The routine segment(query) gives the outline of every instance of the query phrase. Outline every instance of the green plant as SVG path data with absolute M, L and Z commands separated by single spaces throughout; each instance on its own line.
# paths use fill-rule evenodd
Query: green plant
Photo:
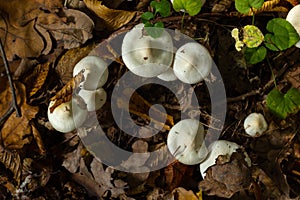
M 162 17 L 166 17 L 170 16 L 170 12 L 171 8 L 170 4 L 168 0 L 161 0 L 160 2 L 153 0 L 150 4 L 153 10 L 153 12 L 144 12 L 141 17 L 143 23 L 145 28 L 145 30 L 148 34 L 154 38 L 156 38 L 160 36 L 160 35 L 163 30 L 161 29 L 165 26 L 164 25 L 162 21 L 154 21 L 158 14 Z
M 244 14 L 248 14 L 251 10 L 253 14 L 252 25 L 247 25 L 242 28 L 242 41 L 239 37 L 239 32 L 237 28 L 232 30 L 232 36 L 236 41 L 236 48 L 238 51 L 242 50 L 242 47 L 246 46 L 244 49 L 244 53 L 245 59 L 248 64 L 254 64 L 258 63 L 262 61 L 266 58 L 267 54 L 267 49 L 274 51 L 282 51 L 287 49 L 291 47 L 297 43 L 300 39 L 299 35 L 295 29 L 287 20 L 280 18 L 276 18 L 269 20 L 265 29 L 269 32 L 263 35 L 259 28 L 253 25 L 254 21 L 254 14 L 253 10 L 261 8 L 265 2 L 262 0 L 235 0 L 235 6 L 238 11 Z M 266 102 L 267 106 L 272 113 L 281 119 L 285 119 L 288 115 L 292 114 L 296 114 L 300 109 L 300 90 L 293 88 L 291 88 L 284 94 L 275 87 L 267 96 Z M 275 78 L 273 74 L 274 83 L 276 87 Z M 268 62 L 270 66 L 271 67 L 270 63 Z
M 191 16 L 193 16 L 197 15 L 200 11 L 202 7 L 202 1 L 200 0 L 174 0 L 173 3 L 173 7 L 176 12 L 183 11 Z
M 268 33 L 263 36 L 259 28 L 253 25 L 247 25 L 242 28 L 242 43 L 236 36 L 234 37 L 236 41 L 237 50 L 241 50 L 241 47 L 245 45 L 246 46 L 244 50 L 245 59 L 248 64 L 255 64 L 264 60 L 267 54 L 267 49 L 274 51 L 280 51 L 285 50 L 291 47 L 297 43 L 300 39 L 298 34 L 294 27 L 286 20 L 281 18 L 275 18 L 270 20 L 267 24 L 266 28 L 269 33 Z M 261 8 L 264 2 L 263 0 L 235 0 L 235 6 L 238 11 L 244 14 L 249 13 L 250 10 L 257 9 Z M 253 23 L 254 21 L 254 13 L 253 15 Z

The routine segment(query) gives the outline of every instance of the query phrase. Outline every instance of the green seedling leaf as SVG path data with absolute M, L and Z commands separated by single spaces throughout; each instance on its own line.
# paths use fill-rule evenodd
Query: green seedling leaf
M 264 0 L 235 0 L 235 6 L 236 10 L 240 12 L 240 13 L 247 14 L 250 10 L 250 9 L 254 8 L 257 9 L 261 8 L 264 2 Z
M 189 14 L 190 16 L 194 16 L 198 14 L 200 11 L 202 7 L 202 1 L 200 0 L 174 0 L 173 3 L 173 7 L 176 12 L 183 10 Z
M 151 22 L 146 22 L 144 26 L 144 28 L 147 34 L 154 38 L 158 38 L 162 34 L 164 26 L 163 22 L 158 22 L 154 24 L 149 23 Z
M 159 13 L 162 17 L 166 17 L 170 16 L 170 12 L 171 8 L 170 3 L 168 0 L 162 0 L 159 2 L 158 2 L 154 0 L 155 1 L 151 1 L 150 6 L 154 8 L 155 12 L 155 14 Z
M 144 24 L 150 20 L 154 18 L 154 14 L 151 12 L 144 12 L 141 17 L 142 21 Z
M 253 25 L 247 25 L 243 27 L 243 41 L 248 48 L 254 48 L 259 46 L 264 40 L 264 36 L 262 32 L 261 32 L 259 28 Z
M 294 27 L 286 20 L 281 18 L 275 18 L 271 20 L 268 23 L 266 29 L 271 33 L 269 33 L 265 35 L 266 47 L 274 51 L 284 50 L 289 48 L 297 43 L 300 39 L 298 34 Z
M 255 64 L 260 62 L 263 61 L 266 56 L 267 52 L 267 49 L 263 46 L 259 46 L 261 47 L 251 48 L 246 47 L 248 48 L 246 48 L 244 53 L 246 61 L 249 64 Z
M 268 107 L 273 114 L 282 119 L 285 119 L 288 115 L 292 114 L 296 114 L 300 109 L 300 92 L 299 90 L 295 88 L 290 88 L 286 94 L 282 93 L 276 89 L 274 89 L 268 94 L 266 102 Z

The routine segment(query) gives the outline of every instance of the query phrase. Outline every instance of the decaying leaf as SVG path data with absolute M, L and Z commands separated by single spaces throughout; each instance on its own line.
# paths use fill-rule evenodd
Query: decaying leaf
M 299 89 L 300 91 L 300 65 L 296 66 L 292 68 L 285 74 L 285 78 L 291 83 L 293 87 Z
M 244 159 L 244 156 L 240 153 L 233 153 L 230 159 L 230 162 L 226 162 L 222 161 L 222 156 L 218 157 L 217 165 L 211 167 L 207 169 L 206 175 L 204 180 L 200 182 L 199 187 L 204 192 L 209 195 L 215 195 L 221 197 L 230 198 L 237 192 L 249 189 L 252 180 L 251 177 L 251 173 Z
M 225 12 L 229 9 L 231 5 L 234 1 L 232 0 L 220 0 L 218 3 L 214 4 L 212 10 L 210 10 L 214 13 L 218 13 Z
M 52 113 L 56 107 L 63 103 L 71 101 L 73 94 L 78 87 L 79 85 L 84 79 L 83 71 L 81 71 L 81 72 L 70 80 L 56 95 L 51 98 L 51 101 L 55 101 L 55 102 L 50 109 L 51 114 Z
M 49 31 L 56 40 L 63 43 L 65 49 L 69 49 L 73 48 L 78 47 L 83 44 L 92 37 L 92 32 L 94 25 L 93 21 L 84 13 L 80 11 L 72 9 L 66 9 L 62 11 L 64 12 L 65 18 L 58 18 L 53 17 L 54 20 L 45 22 L 45 18 L 37 21 L 37 25 Z
M 4 38 L 4 46 L 7 58 L 9 61 L 13 60 L 14 56 L 16 55 L 22 58 L 32 57 L 36 57 L 40 55 L 44 48 L 44 42 L 40 35 L 38 33 L 34 28 L 35 23 L 36 22 L 32 21 L 28 23 L 24 26 L 16 27 L 11 26 L 7 21 L 2 18 L 0 18 L 0 38 Z
M 94 48 L 94 44 L 83 47 L 73 48 L 68 50 L 59 60 L 57 64 L 56 69 L 63 83 L 65 84 L 71 80 L 73 76 L 73 69 L 77 62 L 78 62 L 84 57 L 88 55 L 90 51 Z
M 31 106 L 26 103 L 26 89 L 24 85 L 16 81 L 17 99 L 18 104 L 21 110 L 22 116 L 18 117 L 13 113 L 4 124 L 1 131 L 2 141 L 5 148 L 12 149 L 20 149 L 26 144 L 30 144 L 32 137 L 32 127 L 30 122 L 35 116 L 38 112 L 39 108 L 35 106 Z M 11 97 L 10 88 L 7 88 L 7 90 L 0 94 L 0 99 L 6 101 L 11 102 Z M 2 104 L 0 104 L 0 110 L 6 110 L 8 107 L 2 107 Z M 8 104 L 4 101 L 4 105 Z
M 177 187 L 179 188 L 175 188 L 172 192 L 172 193 L 176 198 L 173 199 L 182 200 L 199 200 L 199 198 L 195 195 L 193 191 L 189 190 L 188 192 L 185 188 L 181 187 Z
M 0 148 L 0 162 L 4 164 L 4 166 L 8 169 L 14 174 L 14 178 L 17 182 L 19 184 L 20 182 L 22 170 L 22 165 L 20 157 L 18 153 L 14 152 L 6 151 L 1 145 Z
M 24 83 L 26 86 L 26 92 L 28 99 L 32 98 L 37 92 L 41 90 L 45 82 L 49 72 L 51 63 L 46 63 L 44 64 L 38 64 L 35 68 L 29 75 L 24 78 Z
M 84 2 L 88 8 L 94 12 L 97 16 L 104 20 L 104 22 L 107 28 L 111 30 L 115 30 L 125 25 L 132 20 L 136 13 L 135 11 L 131 11 L 117 10 L 108 8 L 104 5 L 103 5 L 102 1 L 92 0 L 84 0 Z

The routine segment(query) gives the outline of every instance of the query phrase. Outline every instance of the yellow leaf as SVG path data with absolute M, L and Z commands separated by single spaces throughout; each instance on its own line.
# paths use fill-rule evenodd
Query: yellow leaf
M 111 30 L 115 30 L 125 25 L 132 20 L 135 15 L 136 15 L 136 11 L 128 11 L 112 9 L 108 8 L 104 5 L 103 6 L 102 1 L 92 0 L 84 0 L 84 2 L 88 8 L 94 12 L 97 16 L 104 20 L 106 27 Z

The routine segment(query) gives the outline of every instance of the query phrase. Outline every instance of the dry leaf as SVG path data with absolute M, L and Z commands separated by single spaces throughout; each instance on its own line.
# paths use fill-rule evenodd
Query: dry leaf
M 18 185 L 19 185 L 21 178 L 22 169 L 22 165 L 20 157 L 18 153 L 13 152 L 4 150 L 2 146 L 0 146 L 0 162 L 4 164 L 5 167 L 11 171 L 14 175 L 14 179 L 17 181 Z
M 23 81 L 26 86 L 26 92 L 28 99 L 32 98 L 37 92 L 41 90 L 45 82 L 49 72 L 51 63 L 46 63 L 44 64 L 38 64 L 30 74 L 24 78 L 24 81 Z
M 102 4 L 102 1 L 92 0 L 84 0 L 84 2 L 88 8 L 94 12 L 97 16 L 104 20 L 104 22 L 107 28 L 111 30 L 116 30 L 130 22 L 136 14 L 136 11 L 128 11 L 111 9 Z
M 35 23 L 36 22 L 32 21 L 26 24 L 26 26 L 14 27 L 7 23 L 5 22 L 3 18 L 0 18 L 0 38 L 4 38 L 4 46 L 7 58 L 10 61 L 12 61 L 15 55 L 20 57 L 22 58 L 33 57 L 37 57 L 40 55 L 44 48 L 44 41 L 34 28 Z
M 73 48 L 67 51 L 59 60 L 56 67 L 56 70 L 60 76 L 61 79 L 64 84 L 65 84 L 70 81 L 73 77 L 73 69 L 76 64 L 83 58 L 88 55 L 90 51 L 94 48 L 94 44 L 83 47 Z
M 175 189 L 172 192 L 172 193 L 176 198 L 173 199 L 180 200 L 199 200 L 199 198 L 197 198 L 197 196 L 192 192 L 194 191 L 189 190 L 188 192 L 185 188 L 179 187 Z
M 41 28 L 48 30 L 57 41 L 57 42 L 61 42 L 64 44 L 64 48 L 69 49 L 77 47 L 85 43 L 88 39 L 92 38 L 92 32 L 94 25 L 93 21 L 84 13 L 80 11 L 72 9 L 67 9 L 63 10 L 65 17 L 58 20 L 58 18 L 53 16 L 50 21 L 44 21 L 48 18 L 38 18 L 37 25 Z
M 296 66 L 292 68 L 285 74 L 285 78 L 290 82 L 292 86 L 299 89 L 300 91 L 300 65 L 296 65 Z
M 24 85 L 16 81 L 17 99 L 18 104 L 21 110 L 22 116 L 18 117 L 13 113 L 4 124 L 1 131 L 2 141 L 5 148 L 14 149 L 20 149 L 26 144 L 30 144 L 32 137 L 32 126 L 30 122 L 35 116 L 38 112 L 39 108 L 35 106 L 31 106 L 26 103 L 26 89 Z M 11 97 L 10 88 L 7 88 L 7 91 L 5 91 L 1 94 L 0 99 L 6 101 L 11 102 Z M 5 110 L 8 108 L 3 106 L 3 104 L 0 104 L 0 110 Z M 5 106 L 8 102 L 3 102 Z
M 70 80 L 55 96 L 51 98 L 51 101 L 55 101 L 55 102 L 50 109 L 51 114 L 52 113 L 56 107 L 62 104 L 63 103 L 71 101 L 72 97 L 73 99 L 73 94 L 78 87 L 79 85 L 84 79 L 83 71 L 81 71 L 81 72 Z

